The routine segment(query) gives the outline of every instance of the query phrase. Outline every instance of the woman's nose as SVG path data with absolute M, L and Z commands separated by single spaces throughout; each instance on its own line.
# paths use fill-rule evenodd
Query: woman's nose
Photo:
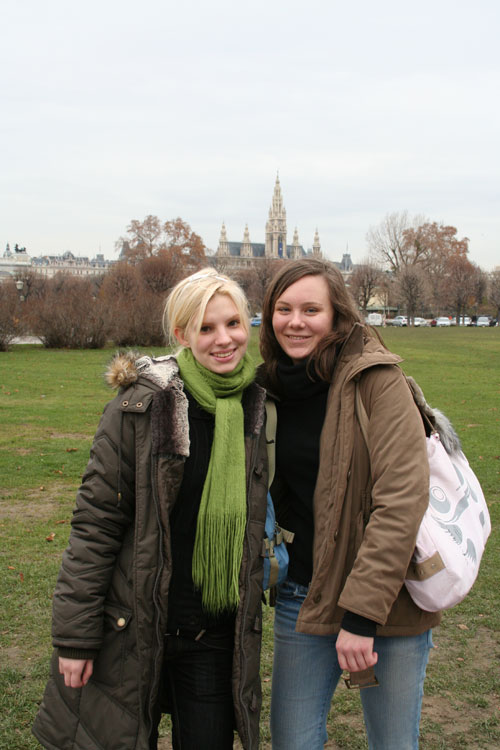
M 217 328 L 216 337 L 216 344 L 221 345 L 229 343 L 231 340 L 231 338 L 228 331 L 225 327 Z
M 301 327 L 304 325 L 302 317 L 300 311 L 296 311 L 292 313 L 292 318 L 291 316 L 290 324 L 294 327 Z

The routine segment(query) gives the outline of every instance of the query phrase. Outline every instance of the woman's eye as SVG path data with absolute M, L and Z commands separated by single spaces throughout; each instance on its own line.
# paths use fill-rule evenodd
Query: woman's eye
M 229 325 L 231 327 L 237 327 L 240 323 L 239 319 L 235 319 L 231 321 L 230 320 Z
M 208 333 L 210 330 L 210 326 L 206 325 L 200 327 L 200 333 Z
M 309 307 L 311 308 L 307 308 L 306 312 L 309 313 L 314 313 L 318 312 L 317 308 L 313 307 Z
M 289 308 L 285 306 L 277 306 L 276 309 L 276 311 L 281 313 L 285 313 L 289 312 Z

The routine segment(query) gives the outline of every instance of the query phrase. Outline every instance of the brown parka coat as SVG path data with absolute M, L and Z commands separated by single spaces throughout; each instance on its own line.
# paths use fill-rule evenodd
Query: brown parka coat
M 355 324 L 339 355 L 329 390 L 325 417 L 321 435 L 319 468 L 313 501 L 314 515 L 313 574 L 308 593 L 299 613 L 296 629 L 300 632 L 321 635 L 333 634 L 339 631 L 345 609 L 377 622 L 377 635 L 392 636 L 416 635 L 439 623 L 441 614 L 424 612 L 411 599 L 403 583 L 412 555 L 419 526 L 428 504 L 429 476 L 424 429 L 421 417 L 400 367 L 401 358 L 387 350 L 378 339 L 359 324 Z M 280 483 L 278 467 L 272 493 L 279 522 L 287 528 L 286 491 Z M 355 410 L 355 391 L 357 382 L 369 420 L 369 453 L 360 429 Z
M 176 500 L 189 447 L 188 402 L 174 357 L 151 358 L 128 355 L 116 358 L 109 371 L 108 382 L 121 388 L 117 397 L 106 406 L 94 439 L 90 458 L 77 498 L 69 544 L 64 554 L 53 604 L 53 656 L 51 676 L 33 728 L 34 733 L 43 746 L 52 750 L 148 750 L 154 712 L 159 690 L 171 566 L 169 512 Z M 236 615 L 233 666 L 233 691 L 236 726 L 245 750 L 256 750 L 259 745 L 259 719 L 261 698 L 259 672 L 262 621 L 261 606 L 263 568 L 261 555 L 266 513 L 267 462 L 264 426 L 265 392 L 254 383 L 243 394 L 247 484 L 247 520 L 239 582 L 240 602 Z M 58 669 L 58 646 L 82 651 L 82 655 L 90 649 L 98 651 L 91 679 L 83 689 L 66 688 Z

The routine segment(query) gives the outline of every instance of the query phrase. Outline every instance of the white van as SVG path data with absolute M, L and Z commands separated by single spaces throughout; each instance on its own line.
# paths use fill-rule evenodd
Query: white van
M 366 319 L 366 323 L 369 325 L 376 326 L 382 326 L 383 324 L 383 318 L 382 314 L 378 313 L 369 313 Z

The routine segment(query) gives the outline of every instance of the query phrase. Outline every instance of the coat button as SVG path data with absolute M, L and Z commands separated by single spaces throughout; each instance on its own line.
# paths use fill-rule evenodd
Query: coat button
M 122 628 L 125 626 L 126 622 L 125 618 L 121 617 L 120 616 L 117 620 L 117 626 L 121 628 Z
M 135 406 L 137 407 L 135 408 L 140 408 L 144 405 L 143 404 L 142 402 L 137 402 Z
M 320 602 L 322 597 L 321 593 L 317 593 L 313 598 L 314 603 L 316 603 L 316 604 Z
M 337 539 L 339 534 L 339 530 L 337 529 L 336 529 L 333 536 L 335 542 Z
M 124 407 L 127 407 L 129 404 L 130 403 L 126 400 L 125 399 L 122 403 L 123 408 Z

